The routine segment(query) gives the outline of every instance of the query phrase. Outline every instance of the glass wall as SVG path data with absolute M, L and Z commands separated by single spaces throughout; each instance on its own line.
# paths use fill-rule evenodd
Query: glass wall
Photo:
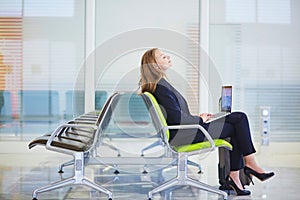
M 257 140 L 260 136 L 260 107 L 270 107 L 271 139 L 275 141 L 300 141 L 299 130 L 300 92 L 300 57 L 299 38 L 300 26 L 299 19 L 300 3 L 296 0 L 209 0 L 209 7 L 209 58 L 208 77 L 205 67 L 201 69 L 203 61 L 199 42 L 200 36 L 200 0 L 180 0 L 153 1 L 139 0 L 95 0 L 95 51 L 85 59 L 86 43 L 86 8 L 85 1 L 63 0 L 65 1 L 1 0 L 0 5 L 0 96 L 1 116 L 0 135 L 18 135 L 36 133 L 41 134 L 54 129 L 62 121 L 84 112 L 85 71 L 84 64 L 91 59 L 95 59 L 94 71 L 95 79 L 95 108 L 100 109 L 106 97 L 114 91 L 123 91 L 138 92 L 139 66 L 142 54 L 149 48 L 158 47 L 171 56 L 173 66 L 168 75 L 169 79 L 187 99 L 193 113 L 199 113 L 199 99 L 200 93 L 199 80 L 207 77 L 207 88 L 221 88 L 219 83 L 233 85 L 233 109 L 247 112 Z M 209 99 L 208 111 L 215 111 L 215 101 L 210 97 L 200 96 Z
M 84 84 L 83 80 L 84 74 L 79 73 L 83 66 L 85 55 L 85 1 L 66 0 L 62 1 L 55 0 L 51 1 L 43 0 L 38 1 L 30 0 L 17 0 L 15 1 L 5 0 L 0 1 L 0 32 L 1 74 L 0 78 L 1 92 L 1 123 L 0 134 L 5 135 L 10 134 L 16 136 L 32 134 L 42 134 L 52 130 L 63 120 L 83 111 L 84 105 Z M 80 80 L 82 84 L 74 84 Z
M 189 0 L 188 2 L 180 0 L 169 0 L 165 1 L 155 0 L 151 1 L 141 0 L 128 0 L 124 1 L 118 0 L 96 0 L 96 47 L 95 51 L 96 57 L 96 67 L 95 72 L 96 90 L 103 90 L 111 93 L 114 91 L 137 91 L 139 79 L 139 65 L 142 54 L 148 49 L 154 47 L 158 47 L 171 56 L 173 67 L 170 71 L 169 77 L 171 81 L 184 95 L 188 95 L 189 102 L 194 112 L 198 113 L 199 51 L 199 0 Z
M 209 46 L 209 54 L 214 63 L 214 66 L 220 74 L 224 83 L 233 85 L 234 91 L 233 105 L 235 110 L 242 110 L 248 113 L 251 123 L 251 127 L 255 133 L 255 138 L 259 140 L 261 132 L 260 125 L 261 127 L 260 109 L 263 107 L 270 107 L 270 133 L 271 141 L 300 141 L 299 133 L 300 129 L 298 122 L 300 119 L 299 113 L 300 109 L 300 40 L 299 36 L 300 32 L 300 2 L 296 0 L 212 0 L 210 3 L 210 22 L 209 29 L 210 33 Z

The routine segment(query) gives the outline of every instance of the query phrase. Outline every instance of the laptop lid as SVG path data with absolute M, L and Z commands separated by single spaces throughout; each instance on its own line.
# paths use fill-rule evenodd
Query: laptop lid
M 221 112 L 231 112 L 232 104 L 232 86 L 222 86 L 221 95 Z

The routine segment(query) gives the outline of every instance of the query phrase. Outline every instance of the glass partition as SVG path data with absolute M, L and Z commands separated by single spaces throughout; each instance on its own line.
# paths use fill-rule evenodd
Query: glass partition
M 210 38 L 209 42 L 210 56 L 219 72 L 224 83 L 233 85 L 234 90 L 233 104 L 234 110 L 241 110 L 248 113 L 251 121 L 251 127 L 255 133 L 255 138 L 259 139 L 262 133 L 261 130 L 262 121 L 260 109 L 263 107 L 270 107 L 270 133 L 271 141 L 300 141 L 299 133 L 300 129 L 298 122 L 300 119 L 298 112 L 300 111 L 300 67 L 299 46 L 300 40 L 299 36 L 300 24 L 300 4 L 298 0 L 249 0 L 245 1 L 233 0 L 212 0 L 210 3 Z
M 138 91 L 139 73 L 140 60 L 143 53 L 150 48 L 154 47 L 158 47 L 171 56 L 173 67 L 169 75 L 170 81 L 186 96 L 193 111 L 198 114 L 198 103 L 199 61 L 199 10 L 199 0 L 191 0 L 188 2 L 180 0 L 169 0 L 165 1 L 155 0 L 151 1 L 141 0 L 113 1 L 109 0 L 96 0 L 96 45 L 95 54 L 96 59 L 95 72 L 96 90 L 100 90 L 107 91 L 109 94 L 115 91 Z
M 85 1 L 75 1 L 71 0 L 63 1 L 51 1 L 43 0 L 39 1 L 27 0 L 2 0 L 0 3 L 0 41 L 1 65 L 0 88 L 2 96 L 1 99 L 1 120 L 0 135 L 26 136 L 32 134 L 43 134 L 56 128 L 60 121 L 79 113 L 83 111 L 84 105 L 83 93 L 84 85 L 83 81 L 80 87 L 75 87 L 73 83 L 83 80 L 83 75 L 79 73 L 82 67 L 85 56 Z M 2 66 L 6 66 L 6 70 L 2 70 Z

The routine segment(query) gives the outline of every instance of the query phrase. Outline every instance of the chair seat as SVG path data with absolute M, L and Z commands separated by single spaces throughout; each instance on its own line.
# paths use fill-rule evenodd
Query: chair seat
M 188 152 L 195 151 L 211 147 L 209 141 L 206 141 L 197 143 L 193 144 L 189 144 L 180 146 L 177 146 L 173 147 L 174 150 L 180 153 L 183 152 Z M 224 147 L 230 150 L 232 149 L 232 145 L 230 143 L 223 139 L 215 139 L 213 140 L 216 147 Z
M 194 155 L 207 152 L 211 152 L 220 147 L 224 147 L 232 150 L 232 145 L 224 139 L 212 139 L 208 132 L 199 124 L 186 125 L 168 126 L 160 106 L 153 95 L 148 92 L 144 92 L 143 96 L 148 109 L 152 119 L 153 123 L 157 130 L 157 132 L 162 134 L 162 138 L 167 147 L 176 152 L 178 157 L 177 162 L 177 176 L 158 186 L 148 192 L 149 200 L 151 200 L 153 194 L 168 190 L 176 186 L 180 186 L 185 185 L 194 187 L 217 194 L 222 195 L 224 200 L 227 199 L 228 195 L 227 193 L 202 182 L 193 179 L 188 176 L 188 157 Z M 169 143 L 170 135 L 169 129 L 195 129 L 195 127 L 203 133 L 208 140 L 203 142 L 178 146 L 173 146 Z M 217 148 L 211 148 L 213 144 Z

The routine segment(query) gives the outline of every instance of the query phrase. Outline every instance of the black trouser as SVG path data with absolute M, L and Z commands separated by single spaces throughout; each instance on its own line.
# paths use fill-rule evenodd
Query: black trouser
M 233 148 L 230 152 L 230 169 L 233 171 L 241 169 L 244 167 L 244 163 L 243 156 L 246 156 L 256 152 L 252 142 L 250 130 L 249 123 L 248 119 L 245 113 L 239 112 L 233 112 L 225 117 L 214 121 L 210 123 L 206 123 L 201 125 L 206 129 L 213 139 L 222 138 L 220 139 L 225 139 L 229 138 Z M 170 144 L 175 146 L 188 144 L 202 142 L 205 138 L 204 134 L 196 129 L 191 130 L 170 130 Z
M 251 136 L 248 118 L 245 113 L 239 112 L 233 112 L 222 119 L 214 121 L 210 123 L 204 125 L 205 128 L 214 139 L 219 138 L 223 139 L 230 138 L 230 142 L 234 148 L 230 152 L 230 167 L 231 171 L 239 170 L 244 167 L 244 163 L 243 156 L 246 156 L 256 152 L 255 148 L 254 148 Z

